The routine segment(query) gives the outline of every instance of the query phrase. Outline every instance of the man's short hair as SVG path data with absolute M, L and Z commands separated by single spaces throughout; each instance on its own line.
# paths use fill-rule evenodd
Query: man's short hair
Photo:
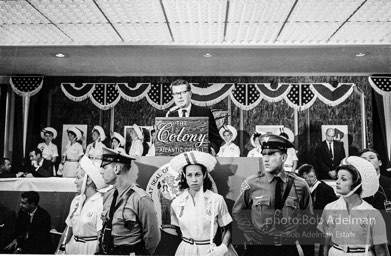
M 9 158 L 0 158 L 0 166 L 4 166 L 5 165 L 5 161 L 8 160 L 10 162 L 11 162 Z
M 35 191 L 27 191 L 29 192 L 25 192 L 21 194 L 21 198 L 23 198 L 27 199 L 28 203 L 33 204 L 31 203 L 35 203 L 35 205 L 38 205 L 40 198 L 39 194 Z
M 175 81 L 171 83 L 170 88 L 172 92 L 173 85 L 174 86 L 186 85 L 186 89 L 189 91 L 191 91 L 191 86 L 189 82 L 185 80 L 181 79 L 179 79 L 175 80 Z
M 364 153 L 371 152 L 375 154 L 376 154 L 377 158 L 380 160 L 381 160 L 380 157 L 380 156 L 374 149 L 370 148 L 366 148 L 359 152 L 359 156 L 363 155 Z
M 304 164 L 302 165 L 298 168 L 298 172 L 300 176 L 304 176 L 302 175 L 307 174 L 311 172 L 312 170 L 315 174 L 317 178 L 317 172 L 314 167 L 313 165 L 309 164 Z
M 31 154 L 31 152 L 35 152 L 35 156 L 36 155 L 40 154 L 42 157 L 42 151 L 38 148 L 34 148 L 29 151 Z

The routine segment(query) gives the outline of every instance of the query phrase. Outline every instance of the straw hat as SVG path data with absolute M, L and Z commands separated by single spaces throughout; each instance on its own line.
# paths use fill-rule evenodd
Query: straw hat
M 75 127 L 70 127 L 72 128 L 67 129 L 67 133 L 72 132 L 76 135 L 76 140 L 78 140 L 76 141 L 81 140 L 82 136 L 82 132 L 79 128 Z
M 232 135 L 231 141 L 234 141 L 236 139 L 237 135 L 237 131 L 233 126 L 229 125 L 224 125 L 219 131 L 220 137 L 224 139 L 224 132 L 228 130 L 229 131 L 233 134 Z
M 188 165 L 192 165 L 197 164 L 205 166 L 208 172 L 214 171 L 213 170 L 217 162 L 216 158 L 211 155 L 207 153 L 196 151 L 191 151 L 189 152 L 185 152 L 178 155 L 171 159 L 170 163 L 170 167 L 174 170 L 180 173 L 182 172 L 184 167 Z
M 48 132 L 51 133 L 52 133 L 53 137 L 54 140 L 57 136 L 57 132 L 54 128 L 50 127 L 45 127 L 47 128 L 42 129 L 40 134 L 42 139 L 45 139 L 44 134 Z
M 90 159 L 85 155 L 84 155 L 79 162 L 81 167 L 85 172 L 92 180 L 96 186 L 98 190 L 105 188 L 107 186 L 104 181 L 101 174 L 100 173 L 100 168 L 96 167 Z
M 355 167 L 358 171 L 361 177 L 361 181 L 362 191 L 361 197 L 364 198 L 374 195 L 378 190 L 379 186 L 379 179 L 377 176 L 376 170 L 373 165 L 373 164 L 366 160 L 360 157 L 356 156 L 351 156 L 346 158 L 341 161 L 341 165 L 351 165 Z
M 119 134 L 120 133 L 114 132 L 112 136 L 111 135 L 111 140 L 116 139 L 119 141 L 120 146 L 124 146 L 125 145 L 125 141 L 124 137 Z
M 143 139 L 143 134 L 141 128 L 136 124 L 135 123 L 132 127 L 135 131 L 139 139 Z
M 102 127 L 100 126 L 94 126 L 92 131 L 97 131 L 99 133 L 100 137 L 100 141 L 104 141 L 106 138 L 105 132 L 104 131 Z

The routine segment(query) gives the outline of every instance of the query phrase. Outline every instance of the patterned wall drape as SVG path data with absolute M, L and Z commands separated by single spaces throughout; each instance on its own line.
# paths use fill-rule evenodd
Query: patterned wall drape
M 381 97 L 383 102 L 380 104 L 383 108 L 379 111 L 379 115 L 381 112 L 382 116 L 381 119 L 384 119 L 384 123 L 381 121 L 381 129 L 384 137 L 386 141 L 387 158 L 388 162 L 388 168 L 391 168 L 391 110 L 391 76 L 371 76 L 368 78 L 371 86 L 377 94 L 378 93 Z
M 268 83 L 210 83 L 206 85 L 191 84 L 193 93 L 192 102 L 196 105 L 210 106 L 219 102 L 225 98 L 230 97 L 236 106 L 244 110 L 250 110 L 257 106 L 263 100 L 271 102 L 276 102 L 284 99 L 291 107 L 301 111 L 306 109 L 312 106 L 314 102 L 318 99 L 328 105 L 333 106 L 338 105 L 349 97 L 353 91 L 355 85 L 351 83 L 348 84 L 340 83 L 336 88 L 327 83 L 313 83 L 287 84 L 283 83 L 279 84 L 274 88 Z M 169 108 L 173 103 L 173 99 L 170 89 L 170 84 L 166 83 L 138 83 L 132 86 L 126 83 L 83 83 L 78 85 L 74 83 L 61 83 L 62 92 L 70 99 L 76 101 L 81 101 L 89 98 L 99 108 L 103 110 L 109 109 L 115 106 L 121 98 L 133 102 L 145 98 L 151 105 L 157 109 L 162 110 Z

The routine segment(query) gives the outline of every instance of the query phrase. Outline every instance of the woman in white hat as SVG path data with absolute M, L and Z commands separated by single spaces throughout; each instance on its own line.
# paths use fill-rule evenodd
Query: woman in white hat
M 212 187 L 212 183 L 207 174 L 213 170 L 217 162 L 215 158 L 209 154 L 196 151 L 179 154 L 170 161 L 170 167 L 175 170 L 181 173 L 180 189 L 184 189 L 183 193 L 173 200 L 172 205 L 171 224 L 177 227 L 178 233 L 181 233 L 182 241 L 177 250 L 175 255 L 223 255 L 228 251 L 227 246 L 229 245 L 231 236 L 230 225 L 232 219 L 228 211 L 227 206 L 222 196 L 211 191 Z M 213 239 L 219 225 L 222 229 L 222 244 L 216 247 L 211 242 L 211 238 Z
M 69 141 L 65 149 L 59 169 L 58 174 L 64 177 L 76 177 L 78 165 L 79 165 L 79 161 L 84 154 L 83 147 L 78 141 L 80 141 L 82 137 L 82 131 L 76 127 L 70 127 L 67 131 Z
M 97 191 L 107 187 L 100 173 L 100 169 L 92 162 L 93 161 L 85 156 L 80 161 L 80 168 L 79 168 L 74 182 L 79 193 L 73 200 L 71 204 L 69 214 L 66 220 L 67 228 L 64 233 L 65 238 L 62 243 L 59 249 L 61 250 L 65 250 L 66 254 L 79 255 L 93 255 L 97 252 L 98 236 L 103 224 L 102 222 L 101 215 L 103 208 L 103 194 Z
M 371 256 L 375 252 L 377 256 L 382 255 L 389 255 L 386 246 L 387 242 L 385 222 L 380 212 L 362 199 L 373 195 L 378 191 L 379 183 L 375 169 L 371 163 L 359 157 L 351 156 L 343 160 L 341 164 L 336 170 L 338 178 L 336 182 L 336 192 L 342 196 L 337 200 L 328 204 L 325 208 L 317 228 L 325 234 L 325 243 L 323 255 L 336 256 L 344 255 L 365 256 Z
M 138 125 L 134 124 L 131 129 L 130 131 L 130 135 L 132 140 L 132 143 L 129 151 L 129 155 L 132 157 L 138 157 L 142 156 L 144 150 L 143 143 L 143 134 L 141 129 Z
M 119 133 L 115 132 L 114 132 L 111 137 L 111 143 L 112 149 L 118 151 L 119 153 L 123 153 L 126 154 L 125 149 L 123 148 L 125 144 L 125 139 Z
M 233 126 L 229 125 L 224 125 L 220 130 L 219 132 L 220 136 L 224 139 L 225 143 L 225 144 L 221 146 L 218 153 L 217 154 L 218 157 L 239 157 L 240 155 L 240 150 L 238 146 L 233 143 L 237 136 L 237 131 Z
M 261 146 L 259 141 L 260 137 L 263 134 L 255 132 L 251 137 L 250 139 L 251 143 L 254 148 L 248 152 L 247 158 L 248 157 L 263 157 L 262 152 Z
M 285 162 L 284 163 L 284 169 L 287 171 L 291 172 L 296 171 L 297 173 L 297 166 L 298 160 L 297 156 L 296 151 L 293 147 L 287 149 L 287 158 Z M 291 142 L 293 143 L 294 139 L 290 138 L 289 137 L 287 133 L 283 132 L 282 132 L 278 135 L 285 138 Z
M 45 127 L 47 128 L 42 129 L 40 133 L 41 138 L 45 141 L 43 142 L 38 144 L 37 148 L 39 148 L 42 152 L 42 157 L 47 160 L 51 161 L 54 163 L 56 162 L 58 155 L 59 157 L 58 150 L 58 149 L 56 145 L 52 143 L 52 139 L 53 141 L 57 136 L 57 132 L 54 128 L 50 127 Z M 54 176 L 56 176 L 55 170 L 53 170 L 54 172 Z
M 93 127 L 92 132 L 92 136 L 93 142 L 88 145 L 86 149 L 86 154 L 93 162 L 96 166 L 100 166 L 102 161 L 103 147 L 105 147 L 106 146 L 102 143 L 106 138 L 106 136 L 104 131 L 102 127 L 97 125 Z

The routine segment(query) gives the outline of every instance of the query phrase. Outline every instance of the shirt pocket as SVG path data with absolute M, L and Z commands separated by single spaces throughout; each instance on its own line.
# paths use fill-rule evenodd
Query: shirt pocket
M 135 214 L 132 210 L 128 209 L 125 208 L 123 213 L 124 221 L 124 225 L 128 230 L 132 230 L 136 225 L 137 223 L 137 219 Z
M 252 209 L 251 212 L 253 223 L 256 227 L 259 227 L 266 222 L 266 219 L 272 217 L 273 215 L 273 209 L 271 209 L 271 199 L 269 196 L 265 196 L 259 197 L 255 196 L 253 199 Z

